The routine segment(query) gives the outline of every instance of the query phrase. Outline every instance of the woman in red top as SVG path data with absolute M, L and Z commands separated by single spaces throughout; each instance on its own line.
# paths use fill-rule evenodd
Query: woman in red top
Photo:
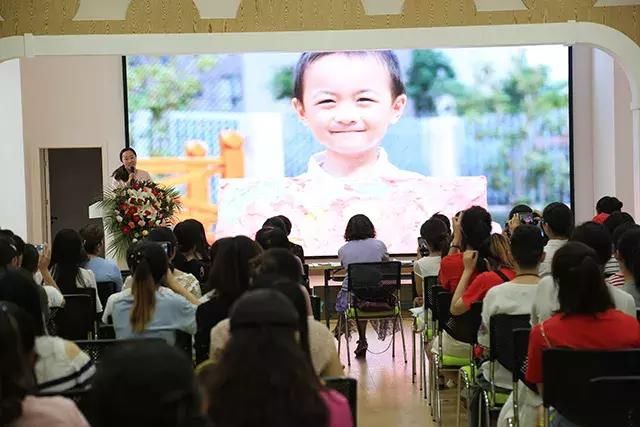
M 450 309 L 452 315 L 461 315 L 468 311 L 473 303 L 482 301 L 487 292 L 493 287 L 512 280 L 515 276 L 514 268 L 515 264 L 512 256 L 508 239 L 500 234 L 493 234 L 484 242 L 480 245 L 478 250 L 466 250 L 463 257 L 464 271 L 452 298 Z
M 492 221 L 491 216 L 487 210 L 479 206 L 473 206 L 465 211 L 458 213 L 453 220 L 453 237 L 449 251 L 447 256 L 442 259 L 440 269 L 438 280 L 440 285 L 450 292 L 454 292 L 460 280 L 464 270 L 463 255 L 463 250 L 479 250 L 482 245 L 489 239 L 492 227 Z M 474 272 L 472 279 L 478 274 Z
M 559 312 L 533 328 L 530 335 L 528 353 L 528 368 L 526 374 L 527 381 L 537 384 L 541 393 L 544 380 L 542 374 L 542 354 L 544 349 L 555 347 L 578 349 L 619 349 L 640 347 L 640 325 L 636 319 L 615 309 L 598 262 L 598 257 L 594 250 L 579 242 L 569 242 L 555 253 L 552 265 L 552 275 L 558 287 Z M 565 419 L 558 413 L 557 422 Z

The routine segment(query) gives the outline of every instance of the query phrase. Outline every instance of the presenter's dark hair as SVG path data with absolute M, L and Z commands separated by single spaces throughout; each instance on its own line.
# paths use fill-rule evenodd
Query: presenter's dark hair
M 373 224 L 369 218 L 365 215 L 361 214 L 358 214 L 350 218 L 346 227 L 344 237 L 346 241 L 361 240 L 369 238 L 376 238 L 376 233 L 375 228 Z
M 301 55 L 295 68 L 294 77 L 294 97 L 302 102 L 304 93 L 304 75 L 308 67 L 316 61 L 326 56 L 337 54 L 352 57 L 359 57 L 372 56 L 382 62 L 389 72 L 391 83 L 392 96 L 395 98 L 405 93 L 405 87 L 402 78 L 402 74 L 397 56 L 392 50 L 372 50 L 370 51 L 340 51 L 318 52 L 306 52 Z

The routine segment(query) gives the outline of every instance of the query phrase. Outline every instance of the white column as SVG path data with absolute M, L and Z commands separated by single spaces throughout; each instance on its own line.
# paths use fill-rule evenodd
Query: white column
M 627 177 L 632 187 L 633 200 L 633 204 L 627 202 L 627 206 L 626 210 L 632 214 L 637 221 L 640 216 L 640 105 L 637 100 L 631 107 L 632 125 L 632 129 L 633 139 L 632 144 L 633 150 L 631 158 L 633 163 L 632 166 L 632 174 Z
M 0 63 L 0 129 L 2 129 L 2 140 L 0 144 L 0 202 L 2 206 L 0 210 L 0 227 L 4 229 L 10 229 L 23 238 L 28 240 L 27 220 L 25 168 L 23 130 L 20 63 L 18 59 Z

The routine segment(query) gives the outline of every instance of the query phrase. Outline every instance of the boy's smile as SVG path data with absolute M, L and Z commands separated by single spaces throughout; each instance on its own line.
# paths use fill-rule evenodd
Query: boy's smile
M 359 157 L 377 150 L 387 131 L 389 125 L 396 122 L 400 118 L 406 103 L 406 95 L 393 98 L 391 77 L 389 71 L 382 61 L 374 55 L 349 55 L 338 53 L 322 57 L 310 64 L 305 72 L 303 85 L 304 91 L 302 100 L 293 99 L 293 105 L 302 121 L 308 126 L 318 141 L 326 147 L 327 151 L 347 157 Z

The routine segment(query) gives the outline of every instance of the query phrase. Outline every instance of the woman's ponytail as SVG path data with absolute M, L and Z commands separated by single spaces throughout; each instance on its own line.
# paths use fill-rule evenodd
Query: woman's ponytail
M 168 266 L 168 262 L 166 254 L 162 246 L 154 242 L 148 242 L 137 245 L 131 248 L 127 255 L 129 264 L 133 271 L 133 282 L 131 287 L 134 303 L 130 315 L 130 324 L 134 332 L 142 332 L 153 317 L 156 300 L 155 293 L 162 277 L 167 272 Z

